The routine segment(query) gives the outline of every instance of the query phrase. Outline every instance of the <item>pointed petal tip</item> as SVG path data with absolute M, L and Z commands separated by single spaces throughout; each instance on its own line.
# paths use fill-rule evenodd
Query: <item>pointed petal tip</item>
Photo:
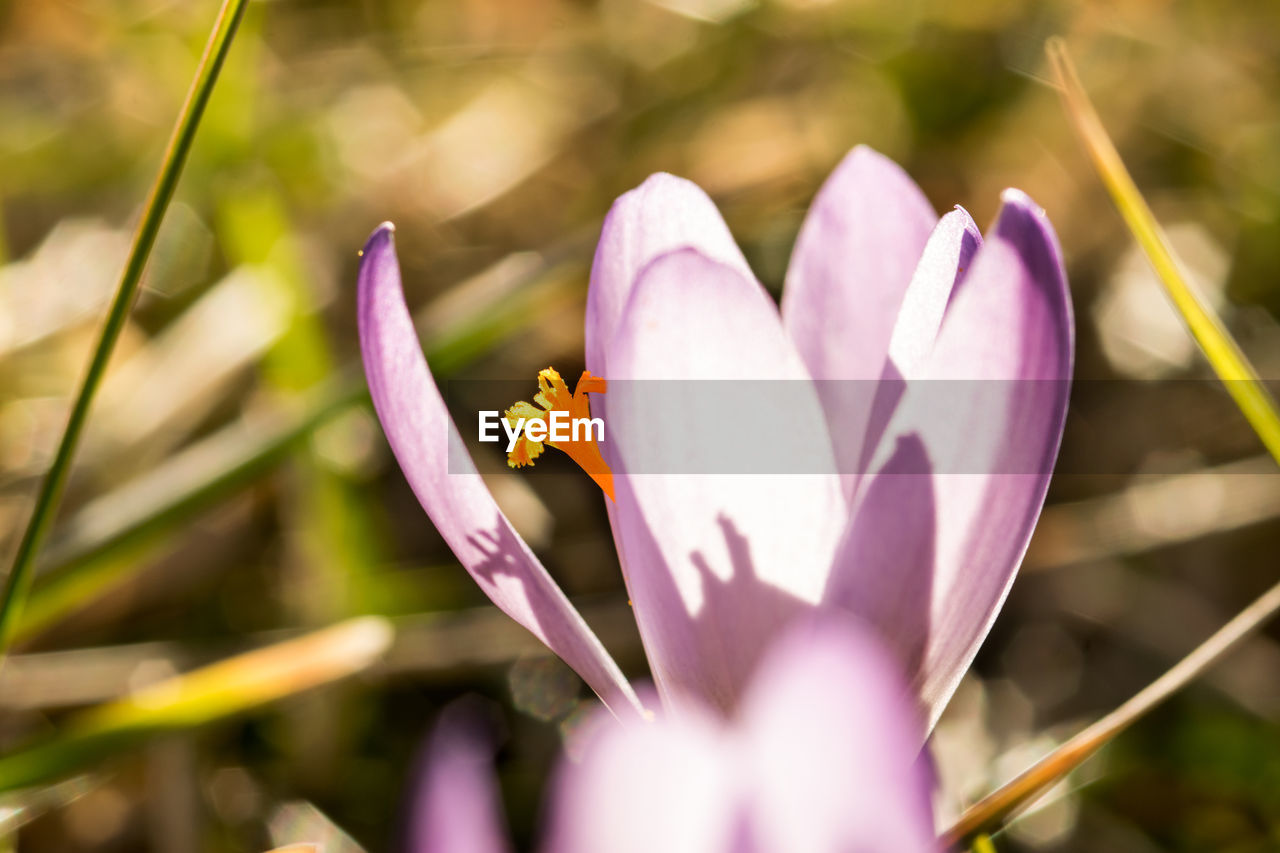
M 864 179 L 871 176 L 878 176 L 885 178 L 892 176 L 902 183 L 902 191 L 918 194 L 920 199 L 924 201 L 936 220 L 936 215 L 919 188 L 903 166 L 891 156 L 864 143 L 859 143 L 850 150 L 832 173 L 841 172 L 864 175 Z
M 943 214 L 939 219 L 939 226 L 945 224 L 950 227 L 971 232 L 976 236 L 981 237 L 980 231 L 969 212 L 963 207 L 956 204 L 952 209 Z
M 865 158 L 883 160 L 889 160 L 891 159 L 877 149 L 865 143 L 857 143 L 850 151 L 848 156 L 851 158 Z
M 399 294 L 401 287 L 400 274 L 394 239 L 394 226 L 387 221 L 375 229 L 358 255 L 357 288 L 362 334 L 362 345 L 374 343 L 365 324 L 373 321 L 374 305 L 390 297 L 384 294 Z
M 1011 187 L 1002 191 L 1000 196 L 1002 204 L 1001 213 L 1001 219 L 1007 209 L 1033 218 L 1045 224 L 1049 223 L 1048 218 L 1044 209 L 1025 192 L 1019 189 Z
M 866 144 L 858 144 L 848 151 L 831 172 L 815 200 L 815 206 L 820 205 L 822 197 L 835 193 L 837 202 L 856 201 L 858 197 L 870 193 L 875 195 L 877 203 L 887 201 L 906 206 L 908 210 L 928 220 L 929 228 L 937 219 L 936 212 L 916 183 L 894 158 Z M 855 194 L 851 199 L 846 193 Z
M 737 251 L 713 201 L 699 185 L 689 179 L 666 172 L 659 171 L 651 174 L 639 185 L 618 196 L 612 204 L 603 224 L 601 240 L 597 253 L 605 249 L 614 231 L 635 231 L 639 236 L 649 235 L 650 242 L 661 236 L 662 224 L 680 223 L 677 239 L 656 239 L 657 244 L 682 245 L 701 245 L 707 242 L 707 229 L 712 232 L 712 237 L 728 240 L 733 249 Z M 617 247 L 610 246 L 610 251 L 616 251 Z
M 384 221 L 371 233 L 359 255 L 363 260 L 371 251 L 383 248 L 387 245 L 394 245 L 395 225 L 389 221 Z
M 1055 230 L 1045 210 L 1023 191 L 1015 188 L 1007 188 L 1001 194 L 1002 204 L 990 234 L 1010 241 L 1023 252 L 1038 252 L 1041 248 L 1048 253 L 1048 268 L 1039 270 L 1042 275 L 1052 269 L 1056 274 L 1065 290 L 1066 282 L 1061 250 Z
M 867 175 L 882 175 L 889 174 L 910 180 L 902 166 L 893 158 L 866 144 L 859 143 L 851 149 L 833 171 L 833 176 L 838 172 L 850 174 Z M 911 182 L 913 189 L 915 182 Z
M 701 187 L 689 179 L 663 171 L 649 174 L 642 183 L 618 197 L 612 205 L 608 216 L 612 217 L 615 212 L 630 210 L 640 211 L 652 207 L 660 207 L 668 205 L 700 204 L 704 202 L 714 209 L 714 205 Z
M 651 173 L 637 188 L 652 187 L 667 183 L 682 185 L 689 185 L 694 183 L 685 178 L 663 171 Z

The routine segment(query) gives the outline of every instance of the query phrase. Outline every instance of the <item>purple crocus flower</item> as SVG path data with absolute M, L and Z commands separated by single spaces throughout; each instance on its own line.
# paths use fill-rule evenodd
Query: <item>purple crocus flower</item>
M 907 671 L 929 729 L 973 658 L 1008 592 L 1041 508 L 1064 424 L 1073 353 L 1073 320 L 1057 240 L 1042 210 L 1020 191 L 1009 190 L 985 241 L 966 212 L 958 208 L 938 218 L 920 190 L 895 163 L 861 146 L 848 155 L 819 192 L 798 235 L 780 311 L 752 273 L 711 200 L 691 182 L 660 173 L 617 201 L 606 219 L 593 266 L 586 315 L 586 367 L 607 380 L 788 380 L 812 384 L 812 401 L 792 414 L 808 445 L 830 458 L 831 475 L 781 476 L 628 475 L 628 465 L 655 435 L 626 395 L 595 395 L 608 425 L 616 501 L 606 502 L 622 569 L 657 689 L 668 706 L 690 699 L 728 712 L 734 708 L 763 649 L 793 619 L 820 610 L 846 611 L 873 626 Z M 443 538 L 491 599 L 572 666 L 615 712 L 640 702 L 615 663 L 502 513 L 471 464 L 422 355 L 403 297 L 391 226 L 385 224 L 368 240 L 360 269 L 359 320 L 365 369 L 378 416 L 405 475 Z M 989 386 L 985 394 L 951 395 L 945 413 L 936 408 L 938 380 L 974 380 Z M 895 390 L 872 406 L 841 391 L 850 384 L 834 380 L 867 380 Z M 958 446 L 972 464 L 964 470 L 928 473 L 938 458 L 955 458 Z
M 620 725 L 593 726 L 580 761 L 563 761 L 552 785 L 547 831 L 541 849 L 550 853 L 722 853 L 778 851 L 912 853 L 936 850 L 930 813 L 928 774 L 916 759 L 919 729 L 896 669 L 869 636 L 842 623 L 822 621 L 792 627 L 767 650 L 731 719 L 691 703 L 684 713 L 645 723 L 632 716 Z M 503 831 L 499 800 L 492 776 L 490 752 L 456 707 L 446 710 L 429 744 L 413 801 L 406 849 L 414 853 L 502 853 L 511 849 Z

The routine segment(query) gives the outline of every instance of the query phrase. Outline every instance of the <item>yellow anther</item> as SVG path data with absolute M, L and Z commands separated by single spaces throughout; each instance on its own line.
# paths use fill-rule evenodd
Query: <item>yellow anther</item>
M 530 465 L 544 452 L 544 442 L 531 440 L 522 429 L 513 449 L 508 453 L 508 466 L 514 468 Z M 546 420 L 547 412 L 527 402 L 522 401 L 516 403 L 504 413 L 504 420 L 514 429 L 522 419 L 526 425 L 533 420 Z

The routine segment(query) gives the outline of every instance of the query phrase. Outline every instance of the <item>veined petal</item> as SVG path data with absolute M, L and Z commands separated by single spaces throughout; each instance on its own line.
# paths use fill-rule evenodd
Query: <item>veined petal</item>
M 425 362 L 403 294 L 391 226 L 387 223 L 373 233 L 363 251 L 359 275 L 359 326 L 364 367 L 375 409 L 398 462 L 424 509 L 455 555 L 494 603 L 535 635 L 570 665 L 617 714 L 628 706 L 639 709 L 638 700 L 619 668 L 496 504 L 474 466 Z
M 506 836 L 499 794 L 494 780 L 492 764 L 493 752 L 479 732 L 462 715 L 464 708 L 456 704 L 448 707 L 441 715 L 421 763 L 411 802 L 406 849 L 409 853 L 506 853 L 512 848 Z
M 1016 574 L 1044 500 L 1065 422 L 1074 350 L 1074 329 L 1070 300 L 1056 237 L 1043 211 L 1021 192 L 1008 190 L 996 222 L 949 305 L 932 351 L 922 360 L 886 433 L 882 456 L 903 436 L 914 436 L 923 444 L 932 476 L 933 506 L 929 510 L 903 503 L 894 536 L 932 539 L 934 555 L 927 648 L 915 679 L 932 725 L 988 632 Z
M 819 380 L 819 389 L 842 472 L 860 471 L 871 395 L 856 392 L 856 384 L 822 380 L 880 380 L 905 294 L 938 216 L 911 178 L 895 163 L 871 149 L 861 145 L 848 154 L 819 191 L 801 228 L 788 271 L 782 302 L 783 322 L 814 379 Z M 846 493 L 852 495 L 857 477 L 845 476 Z
M 929 795 L 929 777 L 918 760 L 920 724 L 909 701 L 905 681 L 871 635 L 844 620 L 827 617 L 812 624 L 799 624 L 770 650 L 750 685 L 739 724 L 747 757 L 746 784 L 750 788 L 749 828 L 754 850 L 798 850 L 831 853 L 856 850 L 871 853 L 922 853 L 935 850 Z
M 593 263 L 586 307 L 585 334 L 586 367 L 595 374 L 609 379 L 620 378 L 606 370 L 606 350 L 631 291 L 643 269 L 657 257 L 679 248 L 693 248 L 710 258 L 733 267 L 749 278 L 752 274 L 742 254 L 713 202 L 700 187 L 690 181 L 665 173 L 651 175 L 641 186 L 617 198 L 605 220 Z
M 653 261 L 635 287 L 607 353 L 616 380 L 610 382 L 607 425 L 618 497 L 612 517 L 616 542 L 627 566 L 629 590 L 657 684 L 668 702 L 691 696 L 723 709 L 731 708 L 761 649 L 793 613 L 811 607 L 822 596 L 836 539 L 847 515 L 820 405 L 805 369 L 780 324 L 775 306 L 758 283 L 694 250 L 680 250 Z M 777 474 L 759 474 L 756 455 L 782 453 L 785 449 L 743 437 L 755 412 L 772 412 L 788 453 L 805 455 L 805 459 L 788 458 Z M 724 467 L 702 468 L 727 452 L 744 454 Z M 827 473 L 793 474 L 798 467 Z

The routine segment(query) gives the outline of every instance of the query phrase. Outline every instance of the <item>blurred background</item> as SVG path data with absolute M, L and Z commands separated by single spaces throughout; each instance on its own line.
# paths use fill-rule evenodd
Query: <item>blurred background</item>
M 959 202 L 985 227 L 1005 186 L 1020 186 L 1049 211 L 1065 250 L 1079 326 L 1077 378 L 1104 381 L 1079 383 L 1063 452 L 1064 471 L 1055 484 L 1015 592 L 933 739 L 943 821 L 1139 689 L 1275 580 L 1280 552 L 1280 478 L 1230 407 L 1194 405 L 1210 377 L 1080 151 L 1046 75 L 1044 38 L 1063 34 L 1117 144 L 1187 263 L 1265 377 L 1280 377 L 1280 6 L 1195 0 L 1130 2 L 721 0 L 254 0 L 233 47 L 93 416 L 21 630 L 21 645 L 0 674 L 0 749 L 9 750 L 54 731 L 77 710 L 203 663 L 359 614 L 387 615 L 396 632 L 389 652 L 350 679 L 235 718 L 116 747 L 54 786 L 0 798 L 0 842 L 22 851 L 251 851 L 322 839 L 328 851 L 383 850 L 393 846 L 417 751 L 438 710 L 464 694 L 499 736 L 498 771 L 514 835 L 526 846 L 536 837 L 543 778 L 590 702 L 579 680 L 484 600 L 436 535 L 407 487 L 363 398 L 354 321 L 355 252 L 378 221 L 395 220 L 408 291 L 438 378 L 520 378 L 552 363 L 568 377 L 581 369 L 583 304 L 593 240 L 612 199 L 659 169 L 695 179 L 714 196 L 761 280 L 777 293 L 803 212 L 825 176 L 852 145 L 866 142 L 903 163 L 941 212 Z M 140 210 L 216 10 L 214 0 L 0 0 L 0 552 L 7 566 L 92 346 Z M 1280 845 L 1280 636 L 1272 629 L 1117 741 L 995 841 L 999 850 L 1263 851 Z M 491 478 L 500 502 L 627 671 L 645 672 L 599 493 L 585 476 Z

